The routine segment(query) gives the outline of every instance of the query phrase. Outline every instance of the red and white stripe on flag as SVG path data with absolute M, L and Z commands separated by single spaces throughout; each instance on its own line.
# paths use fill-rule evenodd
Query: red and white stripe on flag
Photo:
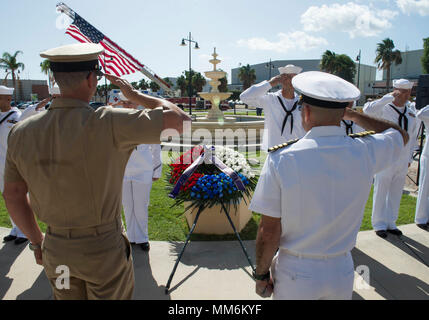
M 142 70 L 145 67 L 141 64 L 124 50 L 117 45 L 107 37 L 103 37 L 105 38 L 99 42 L 105 49 L 104 55 L 100 55 L 99 59 L 100 63 L 107 74 L 113 74 L 119 77 L 125 75 L 134 73 L 134 72 Z M 78 41 L 84 43 L 92 43 L 92 41 L 82 33 L 78 27 L 72 24 L 66 29 L 66 34 L 71 36 Z

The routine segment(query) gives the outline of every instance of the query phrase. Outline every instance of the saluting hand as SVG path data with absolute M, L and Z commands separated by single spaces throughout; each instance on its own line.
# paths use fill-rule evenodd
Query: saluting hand
M 111 75 L 105 74 L 105 77 L 114 85 L 118 86 L 121 90 L 124 95 L 129 99 L 132 97 L 132 93 L 134 92 L 134 89 L 132 85 L 126 80 L 113 75 Z

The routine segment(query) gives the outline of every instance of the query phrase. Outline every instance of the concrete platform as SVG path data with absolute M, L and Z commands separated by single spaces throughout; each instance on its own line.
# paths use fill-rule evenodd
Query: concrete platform
M 148 254 L 135 247 L 133 252 L 136 282 L 134 299 L 143 300 L 261 300 L 254 292 L 254 284 L 251 277 L 251 270 L 238 242 L 193 242 L 189 244 L 173 280 L 170 293 L 165 295 L 164 290 L 178 254 L 184 243 L 172 242 L 151 242 L 151 250 Z M 372 230 L 359 233 L 356 248 L 352 251 L 356 267 L 354 299 L 376 300 L 417 299 L 429 299 L 429 233 L 412 225 L 400 226 L 404 234 L 401 239 L 392 235 L 386 240 L 377 237 Z M 52 299 L 52 293 L 42 267 L 36 265 L 32 253 L 25 244 L 19 246 L 9 243 L 0 245 L 0 298 L 4 300 L 43 300 Z M 245 244 L 252 261 L 255 261 L 255 241 L 246 241 Z M 0 228 L 1 239 L 10 232 L 7 228 Z M 364 270 L 363 277 L 358 275 Z

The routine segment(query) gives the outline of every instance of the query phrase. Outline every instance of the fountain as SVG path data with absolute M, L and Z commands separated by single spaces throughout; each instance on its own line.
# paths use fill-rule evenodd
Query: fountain
M 217 70 L 217 66 L 221 61 L 217 59 L 218 55 L 216 52 L 216 48 L 214 48 L 213 59 L 209 61 L 213 66 L 213 70 L 205 72 L 205 76 L 212 80 L 209 82 L 213 89 L 209 93 L 205 92 L 197 93 L 205 100 L 210 101 L 212 106 L 206 117 L 202 118 L 198 118 L 198 122 L 234 122 L 237 120 L 232 117 L 225 117 L 223 113 L 219 108 L 220 102 L 229 98 L 233 94 L 229 92 L 219 92 L 218 88 L 221 83 L 219 80 L 226 76 L 226 72 L 220 71 Z
M 217 70 L 217 66 L 221 61 L 217 59 L 218 55 L 215 47 L 213 55 L 213 59 L 209 61 L 213 66 L 213 70 L 205 72 L 206 77 L 211 79 L 210 83 L 212 87 L 211 92 L 203 92 L 198 94 L 204 99 L 211 102 L 212 106 L 207 115 L 203 114 L 193 118 L 191 127 L 187 127 L 182 136 L 162 141 L 164 145 L 173 147 L 188 148 L 199 144 L 208 145 L 225 145 L 234 148 L 254 148 L 259 149 L 264 128 L 264 117 L 248 115 L 235 115 L 225 116 L 219 107 L 221 101 L 228 99 L 232 93 L 224 92 L 219 92 L 220 79 L 226 76 L 226 72 Z

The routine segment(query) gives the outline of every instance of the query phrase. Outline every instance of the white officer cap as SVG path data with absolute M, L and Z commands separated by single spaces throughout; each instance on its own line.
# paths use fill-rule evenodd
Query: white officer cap
M 6 95 L 10 96 L 13 95 L 14 89 L 15 88 L 9 88 L 5 86 L 0 86 L 0 95 Z
M 360 98 L 360 90 L 353 84 L 337 76 L 328 73 L 316 71 L 311 71 L 299 74 L 292 79 L 292 84 L 296 91 L 300 92 L 302 95 L 302 100 L 307 103 L 318 107 L 335 109 L 340 108 L 344 108 L 348 106 L 349 102 L 355 101 Z
M 49 87 L 49 94 L 52 95 L 59 95 L 61 94 L 60 90 L 58 86 L 53 86 L 55 87 Z
M 100 70 L 98 62 L 98 56 L 104 52 L 104 48 L 100 44 L 88 43 L 79 43 L 50 49 L 44 52 L 40 53 L 40 57 L 47 58 L 50 62 L 50 69 L 55 72 L 74 72 L 95 71 Z
M 278 68 L 280 74 L 297 74 L 301 73 L 303 69 L 300 67 L 296 66 L 289 64 L 291 65 L 286 65 L 288 66 Z
M 408 80 L 404 79 L 396 79 L 398 80 L 393 80 L 393 87 L 399 89 L 404 89 L 408 90 L 413 88 L 413 83 Z

